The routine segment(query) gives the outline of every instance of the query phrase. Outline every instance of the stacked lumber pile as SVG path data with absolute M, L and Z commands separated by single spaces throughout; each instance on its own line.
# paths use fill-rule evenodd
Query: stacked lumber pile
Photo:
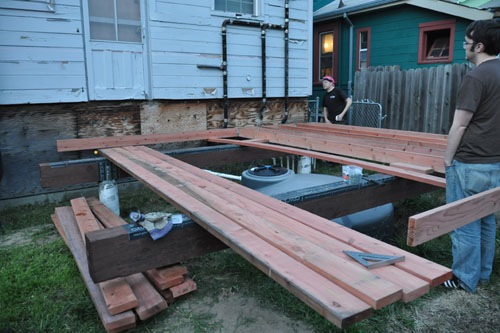
M 398 301 L 409 302 L 429 292 L 431 287 L 437 286 L 452 276 L 450 269 L 320 217 L 238 184 L 217 176 L 144 146 L 130 146 L 118 148 L 107 148 L 100 151 L 102 155 L 126 172 L 142 182 L 179 210 L 311 307 L 341 329 L 370 316 L 372 312 Z M 392 256 L 404 256 L 404 261 L 372 269 L 368 269 L 349 256 L 345 251 Z M 88 246 L 93 244 L 88 233 L 87 238 Z
M 186 266 L 176 265 L 148 270 L 142 273 L 137 273 L 124 277 L 120 277 L 97 283 L 90 277 L 85 246 L 85 234 L 91 231 L 119 226 L 127 223 L 95 198 L 76 198 L 71 201 L 71 207 L 57 207 L 51 217 L 58 231 L 73 255 L 103 325 L 107 332 L 120 332 L 135 327 L 137 319 L 144 320 L 148 319 L 164 310 L 179 297 L 197 289 L 196 283 L 188 277 L 188 272 Z

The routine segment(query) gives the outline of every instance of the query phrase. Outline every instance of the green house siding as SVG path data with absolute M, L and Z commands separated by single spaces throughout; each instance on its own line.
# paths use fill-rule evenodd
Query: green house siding
M 442 64 L 418 64 L 418 58 L 419 34 L 419 24 L 424 23 L 454 19 L 456 19 L 454 47 L 452 63 L 463 62 L 465 56 L 462 44 L 466 27 L 470 22 L 465 20 L 441 13 L 413 7 L 403 7 L 387 10 L 374 12 L 369 14 L 359 15 L 350 18 L 356 28 L 371 27 L 370 60 L 370 66 L 378 66 L 397 65 L 403 70 L 422 67 L 436 66 Z M 345 41 L 339 41 L 343 47 L 346 45 Z
M 419 35 L 419 24 L 424 23 L 449 20 L 455 20 L 455 31 L 453 57 L 451 63 L 465 63 L 465 54 L 462 45 L 466 28 L 471 21 L 445 14 L 412 6 L 399 6 L 401 7 L 387 8 L 365 14 L 347 15 L 354 26 L 353 31 L 352 70 L 353 80 L 356 69 L 356 30 L 362 28 L 371 28 L 370 53 L 370 67 L 397 65 L 402 70 L 442 65 L 444 63 L 426 64 L 418 64 Z M 337 85 L 347 93 L 348 89 L 350 56 L 350 34 L 348 22 L 342 18 L 331 20 L 340 22 L 339 41 L 339 52 Z M 313 90 L 313 98 L 324 95 L 321 85 L 314 85 Z

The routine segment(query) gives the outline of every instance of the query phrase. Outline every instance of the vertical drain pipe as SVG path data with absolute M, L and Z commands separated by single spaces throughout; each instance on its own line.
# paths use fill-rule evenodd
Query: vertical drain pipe
M 284 52 L 285 70 L 284 68 L 285 74 L 284 85 L 285 89 L 284 94 L 285 94 L 284 99 L 284 108 L 285 106 L 284 116 L 281 123 L 286 123 L 289 113 L 288 109 L 289 79 L 289 0 L 285 0 L 285 13 L 284 36 Z
M 347 22 L 349 25 L 349 69 L 348 90 L 348 94 L 352 99 L 353 90 L 352 86 L 353 82 L 353 68 L 354 64 L 353 55 L 354 33 L 353 32 L 354 26 L 352 22 L 349 18 L 346 12 L 345 14 L 344 12 L 343 17 Z
M 221 67 L 223 72 L 223 108 L 224 122 L 223 127 L 227 129 L 228 123 L 228 110 L 229 106 L 228 95 L 228 84 L 227 79 L 228 81 L 227 64 L 227 25 L 231 23 L 231 19 L 225 19 L 222 25 L 222 46 L 223 50 L 222 55 L 222 63 Z
M 261 71 L 262 79 L 262 104 L 260 109 L 258 113 L 257 125 L 260 126 L 263 120 L 263 113 L 266 107 L 267 101 L 267 96 L 266 89 L 267 91 L 266 70 L 266 28 L 269 26 L 266 24 L 261 24 L 261 55 L 262 63 L 261 67 L 262 73 Z

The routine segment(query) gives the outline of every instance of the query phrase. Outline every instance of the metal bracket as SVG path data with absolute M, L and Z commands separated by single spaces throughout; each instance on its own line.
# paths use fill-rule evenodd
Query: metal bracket
M 99 182 L 101 182 L 105 180 L 114 180 L 118 179 L 118 168 L 107 160 L 102 160 L 104 161 L 99 161 L 98 165 L 99 167 Z

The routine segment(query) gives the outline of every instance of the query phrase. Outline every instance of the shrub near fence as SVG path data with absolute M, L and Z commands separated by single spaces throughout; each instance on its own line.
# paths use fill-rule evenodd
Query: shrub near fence
M 466 64 L 451 64 L 441 66 L 400 71 L 397 66 L 372 68 L 356 72 L 354 83 L 354 100 L 370 99 L 381 104 L 383 112 L 386 117 L 382 124 L 383 128 L 442 134 L 447 134 L 452 122 L 455 106 L 455 100 L 459 86 L 468 69 Z

